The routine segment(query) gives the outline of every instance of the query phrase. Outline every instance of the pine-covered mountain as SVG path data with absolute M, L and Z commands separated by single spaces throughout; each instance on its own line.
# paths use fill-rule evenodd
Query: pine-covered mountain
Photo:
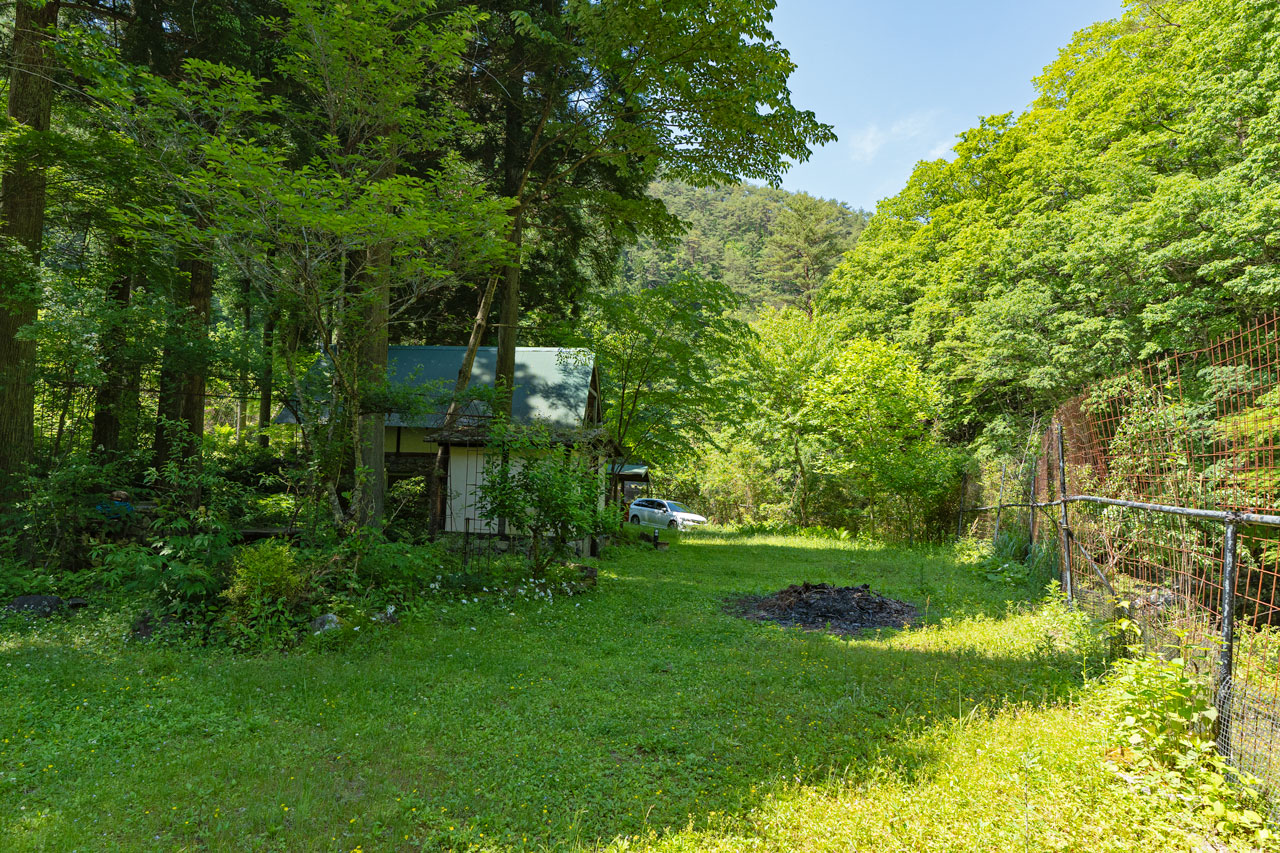
M 741 185 L 722 188 L 701 188 L 661 180 L 650 187 L 650 194 L 664 201 L 669 211 L 688 225 L 683 234 L 668 241 L 643 240 L 625 252 L 617 276 L 624 286 L 653 286 L 693 273 L 726 283 L 752 311 L 764 305 L 794 305 L 808 310 L 815 292 L 846 251 L 853 248 L 870 215 L 840 202 L 772 188 Z

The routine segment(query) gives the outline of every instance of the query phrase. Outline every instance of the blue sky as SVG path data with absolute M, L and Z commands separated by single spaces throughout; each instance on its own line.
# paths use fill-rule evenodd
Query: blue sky
M 1096 21 L 1117 17 L 1123 12 L 1122 0 L 918 0 L 908 3 L 886 0 L 778 0 L 773 30 L 798 67 L 790 83 L 794 102 L 834 127 L 840 139 L 815 152 L 809 162 L 794 166 L 782 183 L 785 188 L 840 200 L 872 211 L 876 202 L 901 190 L 917 161 L 943 156 L 958 133 L 976 124 L 980 116 L 1023 110 L 1034 98 L 1033 78 L 1054 59 L 1076 31 Z

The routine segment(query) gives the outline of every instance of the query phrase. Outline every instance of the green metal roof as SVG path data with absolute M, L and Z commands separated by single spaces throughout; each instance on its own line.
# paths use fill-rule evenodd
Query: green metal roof
M 514 391 L 512 397 L 512 420 L 525 423 L 537 420 L 559 429 L 573 429 L 595 421 L 587 407 L 592 401 L 592 376 L 594 369 L 594 354 L 584 349 L 518 347 L 515 356 Z M 391 346 L 388 355 L 388 379 L 395 386 L 431 385 L 448 388 L 455 382 L 467 347 L 431 346 Z M 483 386 L 492 387 L 496 380 L 497 347 L 479 347 L 476 353 L 469 387 Z M 438 427 L 443 416 L 442 412 L 407 421 L 397 414 L 387 415 L 387 426 L 422 427 Z
M 594 355 L 586 349 L 520 347 L 516 349 L 512 418 L 517 423 L 542 422 L 557 430 L 572 430 L 598 423 L 595 410 L 599 406 L 594 394 Z M 446 399 L 456 381 L 467 347 L 439 346 L 390 346 L 388 352 L 388 381 L 394 388 L 421 388 L 435 399 Z M 469 387 L 493 387 L 496 380 L 497 347 L 479 347 L 476 352 Z M 385 422 L 387 426 L 436 429 L 442 425 L 445 405 L 436 410 L 411 416 L 389 412 Z M 487 423 L 491 414 L 487 405 L 473 400 L 466 407 L 457 428 L 461 431 L 472 430 Z M 275 420 L 279 423 L 295 423 L 297 417 L 287 404 Z
M 649 469 L 647 465 L 636 464 L 620 465 L 616 463 L 610 463 L 608 474 L 612 476 L 617 476 L 621 479 L 626 480 L 647 480 L 649 475 Z

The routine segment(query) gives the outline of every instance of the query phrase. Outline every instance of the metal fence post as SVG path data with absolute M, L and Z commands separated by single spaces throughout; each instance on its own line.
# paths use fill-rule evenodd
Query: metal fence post
M 960 502 L 957 525 L 957 541 L 963 537 L 966 491 L 967 491 L 967 471 L 962 474 L 960 493 Z
M 1028 513 L 1027 517 L 1028 527 L 1029 548 L 1034 548 L 1037 539 L 1035 504 L 1037 499 L 1035 484 L 1039 464 L 1038 460 L 1033 460 L 1030 473 L 1027 493 Z
M 1224 758 L 1230 758 L 1232 749 L 1232 723 L 1231 716 L 1233 683 L 1232 679 L 1234 640 L 1234 603 L 1237 574 L 1237 529 L 1235 521 L 1228 521 L 1225 528 L 1223 543 L 1223 562 L 1221 612 L 1221 647 L 1219 653 L 1214 699 L 1218 714 L 1215 743 L 1218 751 Z
M 1000 488 L 992 540 L 993 547 L 997 544 L 1000 528 L 1003 505 L 1003 500 L 1005 491 L 1006 469 L 1006 463 L 1002 463 Z
M 1067 481 L 1066 477 L 1063 427 L 1060 422 L 1057 426 L 1057 444 L 1061 509 L 1060 533 L 1063 557 L 1062 570 L 1063 574 L 1062 587 L 1069 602 L 1074 600 L 1073 590 L 1072 557 L 1070 546 L 1071 534 L 1068 521 L 1067 499 Z
M 463 565 L 465 569 L 469 565 L 470 555 L 470 547 L 471 517 L 464 518 L 464 550 Z

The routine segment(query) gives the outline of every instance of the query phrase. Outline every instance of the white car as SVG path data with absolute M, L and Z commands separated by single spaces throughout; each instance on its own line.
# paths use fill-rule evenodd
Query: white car
M 684 530 L 708 523 L 706 518 L 693 512 L 683 504 L 673 501 L 644 498 L 632 502 L 629 511 L 629 519 L 632 524 L 640 524 Z

